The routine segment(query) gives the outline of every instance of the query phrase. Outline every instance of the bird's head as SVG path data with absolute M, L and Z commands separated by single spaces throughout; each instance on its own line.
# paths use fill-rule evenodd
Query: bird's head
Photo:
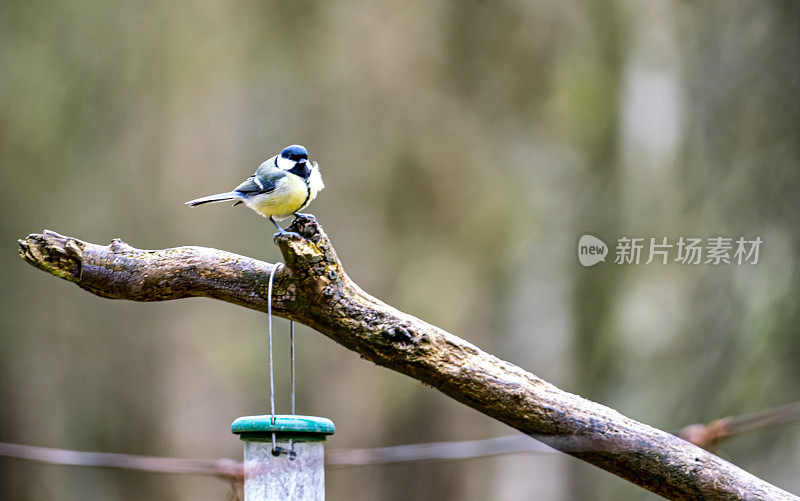
M 308 160 L 308 152 L 306 148 L 300 145 L 292 145 L 283 149 L 279 156 L 277 157 L 276 162 L 278 168 L 287 171 L 291 171 L 297 167 L 304 168 L 299 164 L 305 164 Z

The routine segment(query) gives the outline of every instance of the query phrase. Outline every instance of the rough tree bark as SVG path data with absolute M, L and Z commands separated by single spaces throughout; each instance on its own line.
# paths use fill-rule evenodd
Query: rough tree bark
M 676 499 L 800 499 L 679 438 L 636 421 L 609 408 L 564 391 L 514 365 L 494 357 L 462 339 L 388 305 L 362 291 L 345 272 L 326 234 L 312 217 L 298 217 L 288 229 L 297 233 L 280 236 L 276 240 L 287 265 L 276 272 L 273 296 L 273 313 L 306 324 L 374 363 L 412 377 L 481 412 L 566 453 L 586 461 L 663 496 Z M 105 247 L 47 231 L 20 240 L 20 256 L 32 265 L 74 283 L 93 294 L 108 298 L 142 301 L 157 301 L 190 297 L 209 297 L 265 312 L 268 277 L 274 265 L 224 251 L 199 247 L 183 247 L 160 250 L 138 250 L 117 239 Z

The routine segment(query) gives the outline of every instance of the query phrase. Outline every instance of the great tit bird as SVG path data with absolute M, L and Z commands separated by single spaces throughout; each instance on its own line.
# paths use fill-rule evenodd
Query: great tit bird
M 271 221 L 278 229 L 278 234 L 287 233 L 275 220 L 281 220 L 291 215 L 296 215 L 310 203 L 324 187 L 317 163 L 309 161 L 307 149 L 300 145 L 292 145 L 283 149 L 281 153 L 263 162 L 250 177 L 232 191 L 203 197 L 186 202 L 186 205 L 193 206 L 209 203 L 235 200 L 234 206 L 244 203 L 248 207 Z

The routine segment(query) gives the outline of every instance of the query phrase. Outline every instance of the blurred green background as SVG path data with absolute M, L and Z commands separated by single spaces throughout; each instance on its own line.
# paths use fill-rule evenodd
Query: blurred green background
M 321 167 L 327 188 L 311 207 L 331 237 L 350 274 L 364 289 L 558 385 L 664 430 L 800 400 L 800 224 L 800 3 L 783 1 L 743 2 L 635 1 L 448 2 L 60 1 L 9 1 L 0 6 L 0 286 L 0 440 L 63 448 L 198 458 L 241 457 L 241 444 L 228 430 L 233 418 L 265 410 L 265 315 L 203 298 L 148 305 L 99 299 L 18 259 L 16 239 L 47 228 L 99 244 L 118 237 L 139 248 L 206 245 L 272 261 L 280 259 L 269 224 L 247 209 L 216 206 L 187 209 L 183 201 L 231 188 L 288 143 L 303 143 Z M 485 438 L 514 431 L 406 377 L 378 368 L 305 327 L 298 328 L 299 412 L 330 417 L 338 425 L 328 449 Z M 327 470 L 328 499 L 399 499 L 651 499 L 656 497 L 600 470 L 560 454 L 549 454 Z M 0 497 L 7 499 L 225 499 L 229 487 L 220 480 L 38 465 L 0 457 Z M 760 236 L 764 241 L 757 266 L 577 264 L 576 241 L 586 232 L 613 244 L 619 236 Z M 718 451 L 723 457 L 785 489 L 799 493 L 800 429 L 789 426 L 730 439 Z M 277 354 L 285 353 L 286 321 L 278 321 Z M 280 395 L 286 395 L 286 359 L 278 357 Z

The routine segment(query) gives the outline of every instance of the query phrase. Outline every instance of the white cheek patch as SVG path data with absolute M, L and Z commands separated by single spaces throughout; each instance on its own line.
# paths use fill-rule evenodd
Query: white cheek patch
M 279 168 L 287 171 L 293 168 L 295 164 L 295 162 L 290 159 L 282 157 L 283 156 L 278 156 L 276 160 L 276 163 L 278 167 Z

